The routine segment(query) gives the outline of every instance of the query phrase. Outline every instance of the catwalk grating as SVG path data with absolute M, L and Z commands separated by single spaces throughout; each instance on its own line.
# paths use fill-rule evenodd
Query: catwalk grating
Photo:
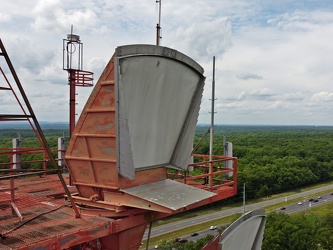
M 48 248 L 52 245 L 52 249 L 63 249 L 63 245 L 79 244 L 87 241 L 87 237 L 94 237 L 91 232 L 97 231 L 101 228 L 106 228 L 111 227 L 111 220 L 105 218 L 87 217 L 76 218 L 74 210 L 70 206 L 70 204 L 65 197 L 65 193 L 59 180 L 56 175 L 41 177 L 38 176 L 14 180 L 15 190 L 15 203 L 19 211 L 23 218 L 22 220 L 12 211 L 12 207 L 10 199 L 11 195 L 10 191 L 0 192 L 0 249 L 28 249 L 28 246 L 39 246 Z M 0 190 L 10 188 L 10 182 L 1 180 L 0 183 Z M 76 192 L 76 187 L 69 187 L 71 193 Z M 65 176 L 64 180 L 68 181 L 68 176 Z

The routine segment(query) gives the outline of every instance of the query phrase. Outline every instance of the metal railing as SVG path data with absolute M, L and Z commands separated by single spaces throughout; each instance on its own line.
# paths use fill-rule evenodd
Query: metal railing
M 18 208 L 15 203 L 18 199 L 15 194 L 16 187 L 15 186 L 15 179 L 18 178 L 30 176 L 35 175 L 39 176 L 49 174 L 53 174 L 57 173 L 60 169 L 48 169 L 47 164 L 49 160 L 48 155 L 45 149 L 41 148 L 22 148 L 18 149 L 8 148 L 0 148 L 0 156 L 5 155 L 9 162 L 0 162 L 0 180 L 9 180 L 9 187 L 0 187 L 0 192 L 10 192 L 10 199 L 4 199 L 0 200 L 0 203 L 6 204 L 10 204 L 12 208 L 12 214 L 16 214 L 22 221 L 23 218 Z M 36 159 L 32 159 L 24 160 L 24 155 L 34 155 Z M 38 169 L 30 168 L 32 164 L 42 164 L 41 168 Z M 14 160 L 14 155 L 21 155 L 21 160 L 19 161 Z M 51 152 L 57 152 L 60 150 L 54 150 Z M 18 168 L 14 168 L 14 166 L 21 166 Z M 66 171 L 66 168 L 62 169 Z M 23 166 L 25 168 L 20 168 Z
M 189 164 L 186 171 L 177 170 L 173 170 L 168 173 L 168 178 L 169 178 L 183 182 L 184 184 L 196 186 L 206 190 L 212 191 L 216 191 L 224 187 L 228 186 L 237 189 L 237 176 L 238 162 L 236 157 L 218 156 L 213 156 L 211 161 L 208 160 L 210 156 L 208 155 L 197 154 L 193 154 L 194 160 L 195 158 L 195 163 Z M 232 165 L 232 167 L 228 167 L 228 165 Z M 230 162 L 233 164 L 226 164 Z

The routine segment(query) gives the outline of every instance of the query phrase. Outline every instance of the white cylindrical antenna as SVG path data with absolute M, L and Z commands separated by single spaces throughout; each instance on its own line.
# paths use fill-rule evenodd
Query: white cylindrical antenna
M 156 45 L 158 46 L 160 45 L 161 33 L 161 1 L 163 0 L 156 0 L 156 3 L 160 4 L 159 5 L 159 18 L 156 28 L 157 32 L 156 37 Z

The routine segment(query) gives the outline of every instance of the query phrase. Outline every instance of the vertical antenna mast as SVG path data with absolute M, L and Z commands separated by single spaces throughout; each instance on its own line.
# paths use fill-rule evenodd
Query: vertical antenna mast
M 156 45 L 159 46 L 160 44 L 160 39 L 162 38 L 160 32 L 161 34 L 161 25 L 160 27 L 161 19 L 161 1 L 163 0 L 155 0 L 157 1 L 155 2 L 159 4 L 159 19 L 156 27 L 157 31 L 156 38 Z
M 80 86 L 84 87 L 93 86 L 92 82 L 93 80 L 93 73 L 88 71 L 82 71 L 83 61 L 83 44 L 80 39 L 80 36 L 73 34 L 73 24 L 71 27 L 71 33 L 67 35 L 67 39 L 63 39 L 63 70 L 66 70 L 68 73 L 68 84 L 70 87 L 70 103 L 69 101 L 70 109 L 70 113 L 69 117 L 70 125 L 70 138 L 75 128 L 75 118 L 76 114 L 75 110 L 76 104 L 76 86 Z
M 210 161 L 212 161 L 213 149 L 213 140 L 214 122 L 214 111 L 215 93 L 215 55 L 213 58 L 213 71 L 212 88 L 212 97 L 211 114 L 211 118 L 210 135 L 210 151 L 209 158 L 210 156 Z

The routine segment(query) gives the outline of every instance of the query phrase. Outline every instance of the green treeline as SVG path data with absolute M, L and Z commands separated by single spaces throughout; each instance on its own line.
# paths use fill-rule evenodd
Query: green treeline
M 258 198 L 317 183 L 331 180 L 333 175 L 333 127 L 297 126 L 286 127 L 274 126 L 216 126 L 214 129 L 214 144 L 213 153 L 216 155 L 223 155 L 223 135 L 226 135 L 226 141 L 233 143 L 233 156 L 238 157 L 238 190 L 241 192 L 243 184 L 246 183 L 246 193 L 249 198 Z M 196 152 L 204 154 L 209 154 L 209 134 L 201 143 Z M 203 126 L 197 128 L 194 145 L 196 144 L 208 128 Z
M 21 137 L 22 141 L 22 149 L 26 149 L 30 148 L 35 149 L 42 148 L 41 144 L 32 129 L 10 129 L 6 128 L 0 130 L 0 163 L 10 163 L 10 156 L 7 152 L 12 148 L 12 139 Z M 57 160 L 57 151 L 58 138 L 63 136 L 65 131 L 65 135 L 68 135 L 68 130 L 66 131 L 59 129 L 44 129 L 43 132 L 50 149 L 54 151 L 52 156 Z M 22 169 L 40 169 L 43 163 L 39 162 L 32 162 L 38 160 L 40 161 L 44 159 L 44 153 L 25 153 L 21 155 L 21 161 L 26 163 L 22 163 Z M 7 165 L 1 165 L 0 168 L 7 169 L 11 166 Z M 52 168 L 51 164 L 47 162 L 47 168 Z M 65 139 L 67 143 L 69 138 L 65 136 Z
M 214 140 L 213 153 L 216 155 L 223 155 L 224 151 L 223 140 L 223 136 L 226 135 L 226 141 L 233 143 L 233 155 L 238 158 L 238 181 L 239 189 L 238 193 L 242 192 L 243 184 L 246 183 L 246 193 L 248 198 L 257 198 L 325 181 L 331 180 L 333 175 L 333 127 L 297 126 L 230 126 L 214 126 Z M 12 139 L 17 137 L 20 131 L 23 140 L 23 147 L 28 148 L 41 147 L 33 132 L 27 129 L 0 129 L 0 148 L 8 148 L 12 147 Z M 68 134 L 68 130 L 58 129 L 44 129 L 44 133 L 47 141 L 52 150 L 57 150 L 57 138 Z M 209 133 L 202 141 L 195 153 L 205 154 L 209 154 Z M 202 136 L 207 130 L 209 126 L 197 126 L 194 142 L 194 147 Z M 24 159 L 29 161 L 39 157 L 38 155 L 26 155 Z M 9 162 L 8 156 L 4 155 L 0 155 L 0 162 Z M 37 168 L 38 164 L 32 165 L 27 163 L 23 168 Z M 66 137 L 66 142 L 68 145 L 68 137 Z M 57 155 L 55 152 L 54 156 L 56 159 Z
M 204 237 L 199 239 L 195 241 L 187 241 L 186 243 L 176 242 L 173 240 L 165 240 L 161 241 L 158 245 L 158 249 L 163 250 L 173 250 L 177 249 L 178 250 L 199 250 L 203 248 L 208 242 L 214 238 L 214 236 L 209 234 Z
M 324 250 L 333 249 L 333 216 L 332 212 L 333 206 L 331 203 L 329 206 L 329 211 L 319 216 L 313 212 L 307 215 L 305 213 L 293 215 L 288 215 L 284 213 L 272 213 L 268 214 L 265 227 L 264 238 L 262 244 L 262 250 L 279 250 L 283 249 L 294 250 Z

